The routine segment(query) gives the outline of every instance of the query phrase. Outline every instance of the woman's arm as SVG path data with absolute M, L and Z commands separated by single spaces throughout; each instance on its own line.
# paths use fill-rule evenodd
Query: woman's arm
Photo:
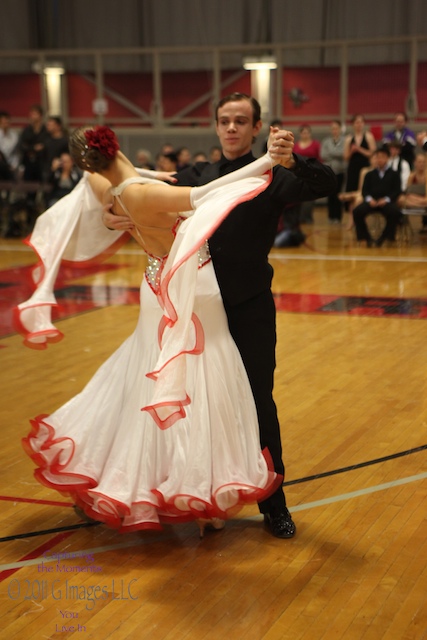
M 239 180 L 261 175 L 270 170 L 277 160 L 273 160 L 268 152 L 261 158 L 233 172 L 200 187 L 174 187 L 164 184 L 133 185 L 126 190 L 126 198 L 125 203 L 136 223 L 148 225 L 149 218 L 152 224 L 159 214 L 186 212 L 197 207 L 201 199 L 208 193 L 215 189 L 222 188 Z
M 165 184 L 134 184 L 128 186 L 121 198 L 135 223 L 141 226 L 149 226 L 154 227 L 169 228 L 173 226 L 176 220 L 176 214 L 188 211 L 192 208 L 190 196 L 192 189 L 191 187 L 175 187 Z
M 415 172 L 411 172 L 408 178 L 407 185 L 407 187 L 413 184 L 415 179 Z
M 366 138 L 368 145 L 369 149 L 367 150 L 361 149 L 365 156 L 370 157 L 377 147 L 375 139 L 372 133 L 368 131 L 367 133 L 366 131 Z
M 88 179 L 89 183 L 97 199 L 103 204 L 112 203 L 113 200 L 111 194 L 110 195 L 111 183 L 107 179 L 96 173 L 88 173 Z
M 344 155 L 344 160 L 348 161 L 352 155 L 350 145 L 352 137 L 351 135 L 347 135 L 345 139 L 344 146 L 344 152 L 343 157 Z

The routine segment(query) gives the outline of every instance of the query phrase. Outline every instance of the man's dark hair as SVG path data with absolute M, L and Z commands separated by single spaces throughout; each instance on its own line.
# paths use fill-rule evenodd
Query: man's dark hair
M 383 153 L 387 155 L 389 158 L 390 154 L 390 151 L 388 147 L 388 146 L 385 145 L 378 148 L 375 153 Z
M 253 113 L 253 125 L 255 126 L 257 122 L 261 119 L 261 109 L 260 105 L 257 100 L 253 97 L 247 94 L 235 92 L 226 96 L 220 100 L 216 107 L 215 114 L 215 118 L 218 122 L 218 111 L 221 107 L 230 102 L 243 101 L 247 101 L 251 104 Z
M 48 120 L 53 121 L 60 127 L 61 127 L 64 125 L 60 116 L 50 115 L 48 118 Z
M 32 104 L 29 110 L 30 111 L 34 111 L 38 112 L 40 116 L 42 116 L 44 115 L 44 111 L 41 105 L 37 104 Z
M 402 111 L 398 111 L 395 113 L 395 117 L 399 115 L 401 115 L 405 118 L 404 119 L 406 123 L 408 121 L 408 117 L 406 113 L 407 112 Z

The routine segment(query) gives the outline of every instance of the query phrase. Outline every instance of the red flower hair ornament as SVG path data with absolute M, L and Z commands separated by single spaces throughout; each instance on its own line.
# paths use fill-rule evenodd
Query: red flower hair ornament
M 115 133 L 108 127 L 99 125 L 93 129 L 89 129 L 84 132 L 88 148 L 95 149 L 99 151 L 106 159 L 111 160 L 115 157 L 117 152 L 120 148 Z

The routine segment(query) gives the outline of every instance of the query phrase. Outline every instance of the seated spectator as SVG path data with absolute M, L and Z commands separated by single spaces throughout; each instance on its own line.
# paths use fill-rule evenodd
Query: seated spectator
M 305 124 L 300 127 L 299 134 L 299 138 L 294 146 L 294 152 L 305 157 L 314 158 L 320 161 L 320 154 L 321 146 L 319 142 L 312 137 L 311 127 Z M 314 203 L 310 201 L 311 202 L 304 202 L 299 205 L 300 209 L 300 223 L 313 224 L 313 213 Z
M 302 231 L 299 224 L 299 207 L 295 205 L 291 205 L 286 207 L 280 217 L 277 234 L 275 238 L 273 246 L 277 248 L 296 247 L 304 243 L 306 236 Z
M 406 189 L 408 180 L 411 170 L 409 163 L 401 156 L 402 147 L 401 143 L 395 141 L 391 141 L 387 146 L 390 152 L 390 165 L 393 170 L 399 173 L 401 181 L 401 188 L 403 193 Z
M 362 190 L 363 202 L 353 210 L 354 222 L 358 241 L 366 241 L 368 247 L 375 245 L 379 247 L 383 244 L 385 240 L 394 242 L 397 224 L 402 216 L 396 201 L 401 193 L 400 176 L 389 167 L 390 152 L 386 146 L 375 151 L 377 168 L 367 172 L 363 182 Z M 386 223 L 383 231 L 379 238 L 374 241 L 369 232 L 366 222 L 366 217 L 375 212 L 379 212 L 384 216 Z
M 14 176 L 19 166 L 20 160 L 20 155 L 18 149 L 19 138 L 17 133 L 11 129 L 11 121 L 10 114 L 5 111 L 0 111 L 0 151 L 5 165 L 3 168 L 2 173 Z M 8 178 L 2 177 L 3 180 Z
M 81 178 L 81 174 L 75 165 L 70 153 L 62 153 L 59 159 L 53 160 L 53 166 L 54 170 L 51 175 L 49 181 L 52 186 L 52 189 L 49 195 L 48 206 L 50 207 L 61 198 L 72 191 Z
M 426 181 L 427 177 L 426 170 L 426 157 L 424 153 L 418 153 L 415 158 L 414 165 L 414 171 L 409 175 L 406 192 L 399 197 L 398 204 L 401 208 L 411 208 L 418 209 L 427 207 Z M 419 233 L 426 234 L 427 232 L 427 215 L 422 217 L 422 227 Z
M 406 160 L 412 170 L 415 154 L 416 140 L 415 133 L 407 127 L 407 116 L 405 112 L 397 112 L 395 115 L 395 122 L 394 129 L 384 136 L 383 143 L 388 144 L 393 141 L 397 141 L 402 145 L 401 156 L 404 160 Z
M 136 154 L 136 166 L 140 168 L 145 169 L 154 170 L 154 165 L 152 162 L 152 156 L 150 151 L 146 149 L 139 149 Z

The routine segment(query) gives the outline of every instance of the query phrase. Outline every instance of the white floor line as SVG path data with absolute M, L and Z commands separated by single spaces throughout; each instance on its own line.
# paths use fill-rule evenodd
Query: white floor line
M 311 254 L 289 254 L 277 253 L 273 251 L 269 254 L 269 258 L 282 261 L 298 260 L 315 261 L 338 261 L 383 262 L 406 263 L 404 262 L 415 263 L 423 263 L 427 262 L 427 257 L 405 256 L 384 256 L 354 255 L 341 255 Z
M 359 490 L 288 508 L 292 513 L 338 502 L 389 489 L 398 486 L 422 480 L 427 478 L 427 472 L 426 472 Z M 111 550 L 133 547 L 169 539 L 174 537 L 165 533 L 155 537 L 151 536 L 150 539 L 139 539 L 117 544 L 76 551 L 68 552 L 81 556 L 73 558 L 73 564 L 75 565 L 91 567 L 84 559 L 84 556 L 93 555 Z M 38 565 L 42 563 L 47 564 L 58 560 L 49 556 L 18 562 L 0 565 L 0 571 L 34 565 Z M 243 520 L 258 520 L 263 517 L 260 515 L 243 518 Z M 46 574 L 41 573 L 40 578 L 46 577 Z

